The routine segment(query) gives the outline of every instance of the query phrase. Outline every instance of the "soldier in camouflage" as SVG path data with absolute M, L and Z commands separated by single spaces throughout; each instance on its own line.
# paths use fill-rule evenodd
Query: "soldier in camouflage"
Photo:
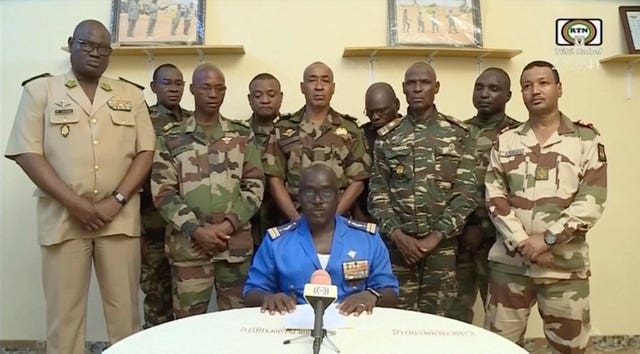
M 249 126 L 223 117 L 220 113 L 226 90 L 224 74 L 212 64 L 204 63 L 195 69 L 190 90 L 195 99 L 196 111 L 179 126 L 171 129 L 158 139 L 154 161 L 151 184 L 154 203 L 169 226 L 166 241 L 166 248 L 172 271 L 173 307 L 176 318 L 206 313 L 213 286 L 216 288 L 218 309 L 223 310 L 242 307 L 242 287 L 246 278 L 253 248 L 250 219 L 259 209 L 264 189 L 264 178 L 260 157 L 261 153 Z
M 479 198 L 474 171 L 473 145 L 466 124 L 436 110 L 434 99 L 440 87 L 432 67 L 425 63 L 414 63 L 405 73 L 403 88 L 409 107 L 407 115 L 392 121 L 378 130 L 379 139 L 375 142 L 375 158 L 374 169 L 370 180 L 369 211 L 380 223 L 380 229 L 389 244 L 393 269 L 399 280 L 400 286 L 400 308 L 447 316 L 451 316 L 452 301 L 456 296 L 455 260 L 457 247 L 457 236 L 462 230 L 466 217 L 477 207 Z
M 573 122 L 558 110 L 558 100 L 562 93 L 562 87 L 557 70 L 549 62 L 535 61 L 525 66 L 520 78 L 523 99 L 529 113 L 529 120 L 520 126 L 500 134 L 490 154 L 490 162 L 485 181 L 487 203 L 492 220 L 498 232 L 496 241 L 489 253 L 490 271 L 488 304 L 485 324 L 487 328 L 521 345 L 531 308 L 536 302 L 544 324 L 544 333 L 554 353 L 584 353 L 588 344 L 590 327 L 589 304 L 589 258 L 585 234 L 592 228 L 603 212 L 607 190 L 607 166 L 605 152 L 598 133 L 591 124 Z
M 392 87 L 388 83 L 378 82 L 370 85 L 365 94 L 365 112 L 370 121 L 366 123 L 361 127 L 363 131 L 369 154 L 373 156 L 374 144 L 378 130 L 394 119 L 401 117 L 398 112 L 400 107 L 400 103 Z M 364 181 L 364 191 L 359 195 L 357 204 L 353 207 L 352 214 L 353 218 L 360 221 L 375 223 L 375 219 L 368 213 L 367 202 L 369 191 L 369 179 Z
M 141 202 L 141 228 L 142 234 L 141 243 L 141 289 L 145 293 L 144 304 L 144 329 L 167 322 L 173 319 L 173 311 L 171 289 L 171 270 L 164 251 L 164 245 L 166 225 L 159 213 L 154 207 L 151 195 L 150 180 L 149 178 L 143 187 Z M 182 72 L 172 64 L 163 64 L 155 69 L 150 87 L 157 97 L 157 104 L 148 108 L 156 136 L 161 136 L 165 130 L 169 130 L 192 113 L 181 108 L 180 103 L 184 89 L 184 82 Z
M 274 131 L 274 124 L 279 118 L 283 96 L 280 83 L 274 76 L 268 73 L 262 73 L 255 76 L 249 83 L 249 89 L 248 100 L 253 113 L 249 120 L 249 124 L 255 136 L 256 141 L 263 155 L 266 151 L 267 144 L 270 136 Z M 258 213 L 251 218 L 252 232 L 255 247 L 259 246 L 263 236 L 268 228 L 279 226 L 281 217 L 276 204 L 272 197 L 268 184 L 266 184 L 263 200 Z
M 288 220 L 300 219 L 299 206 L 297 198 L 302 170 L 313 164 L 319 163 L 331 167 L 338 177 L 338 185 L 341 195 L 337 210 L 339 214 L 347 214 L 364 188 L 363 180 L 368 179 L 371 159 L 366 149 L 361 129 L 357 125 L 355 118 L 335 112 L 329 105 L 335 89 L 334 77 L 331 69 L 324 63 L 314 62 L 305 69 L 300 87 L 306 102 L 304 107 L 292 115 L 283 115 L 279 121 L 275 123 L 275 131 L 270 138 L 263 161 L 273 197 L 281 211 Z
M 495 241 L 495 230 L 483 202 L 482 203 L 469 217 L 461 235 L 458 239 L 457 267 L 456 271 L 458 296 L 453 308 L 454 318 L 469 323 L 473 321 L 473 307 L 479 290 L 483 303 L 487 304 L 486 299 L 488 283 L 488 251 Z M 489 153 L 498 132 L 521 124 L 505 114 L 506 103 L 510 100 L 511 96 L 510 88 L 511 84 L 508 74 L 501 69 L 493 67 L 485 70 L 475 81 L 472 98 L 473 105 L 477 110 L 476 116 L 464 122 L 469 126 L 471 138 L 475 143 L 476 179 L 478 183 L 477 187 L 484 201 L 484 181 L 489 159 Z

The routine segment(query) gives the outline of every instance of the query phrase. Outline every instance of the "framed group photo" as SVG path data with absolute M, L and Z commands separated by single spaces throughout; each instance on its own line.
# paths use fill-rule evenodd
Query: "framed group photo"
M 620 16 L 626 41 L 629 54 L 640 54 L 640 6 L 621 6 L 619 9 Z
M 112 0 L 112 41 L 122 46 L 131 45 L 159 46 L 164 45 L 192 45 L 204 43 L 205 0 Z
M 482 32 L 479 0 L 389 0 L 389 37 L 391 46 L 404 45 L 446 46 L 465 47 L 482 47 Z

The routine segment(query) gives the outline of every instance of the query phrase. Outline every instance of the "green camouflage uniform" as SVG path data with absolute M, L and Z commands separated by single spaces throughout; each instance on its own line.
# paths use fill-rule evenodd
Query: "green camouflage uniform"
M 169 224 L 165 247 L 172 270 L 174 313 L 177 318 L 206 312 L 213 285 L 216 287 L 218 308 L 222 310 L 241 307 L 241 292 L 247 274 L 253 247 L 249 220 L 257 211 L 261 202 L 264 189 L 264 177 L 260 158 L 261 154 L 249 126 L 220 117 L 219 124 L 214 125 L 209 138 L 201 126 L 196 124 L 195 117 L 191 116 L 180 125 L 158 138 L 152 173 L 151 186 L 155 204 L 163 217 Z M 195 251 L 191 237 L 196 229 L 205 223 L 216 224 L 227 219 L 235 230 L 228 242 L 228 249 L 211 257 Z
M 407 266 L 400 252 L 392 244 L 390 251 L 393 270 L 400 283 L 400 308 L 447 316 L 451 316 L 452 301 L 456 295 L 455 261 L 457 245 L 457 238 L 468 215 L 477 207 L 479 198 L 474 171 L 473 145 L 465 124 L 453 118 L 434 111 L 434 115 L 423 121 L 419 121 L 410 113 L 406 116 L 392 121 L 378 131 L 380 138 L 375 141 L 375 165 L 370 181 L 369 211 L 380 224 L 380 232 L 387 238 L 391 231 L 398 228 L 410 236 L 421 238 L 436 230 L 441 231 L 445 239 L 415 266 Z
M 485 325 L 489 329 L 513 341 L 522 343 L 531 306 L 537 302 L 544 325 L 544 333 L 554 352 L 567 353 L 584 353 L 588 342 L 590 326 L 589 309 L 589 260 L 586 233 L 600 217 L 606 200 L 607 168 L 605 152 L 596 130 L 590 125 L 572 121 L 562 114 L 559 129 L 541 146 L 528 122 L 500 134 L 490 156 L 490 163 L 486 178 L 486 198 L 491 218 L 498 232 L 496 241 L 489 253 L 490 267 L 489 295 Z M 558 243 L 550 247 L 555 262 L 551 268 L 529 263 L 516 252 L 517 245 L 533 233 L 544 233 L 546 229 L 558 236 Z
M 258 247 L 267 229 L 280 225 L 281 217 L 277 206 L 271 195 L 268 183 L 265 183 L 265 188 L 263 200 L 258 213 L 257 213 L 251 218 L 252 230 L 252 234 L 255 247 Z M 274 130 L 273 127 L 267 127 L 257 124 L 255 116 L 252 116 L 248 122 L 255 136 L 255 140 L 263 155 L 264 155 L 270 137 Z M 279 117 L 274 120 L 274 124 L 278 121 Z
M 489 250 L 495 241 L 495 229 L 489 217 L 484 202 L 479 206 L 469 217 L 465 226 L 478 226 L 482 228 L 484 233 L 484 241 L 480 249 L 476 251 L 471 251 L 465 248 L 459 239 L 456 274 L 458 295 L 455 305 L 453 306 L 454 318 L 472 324 L 474 314 L 473 307 L 479 290 L 483 303 L 486 303 L 489 271 L 487 258 Z M 477 116 L 465 121 L 470 130 L 470 135 L 475 144 L 475 154 L 476 166 L 475 171 L 478 189 L 483 202 L 485 193 L 484 182 L 486 171 L 489 164 L 489 153 L 498 134 L 502 130 L 517 126 L 520 122 L 505 115 L 490 121 L 484 121 Z
M 141 274 L 140 287 L 145 294 L 144 303 L 144 329 L 167 322 L 173 319 L 173 313 L 171 289 L 171 270 L 164 251 L 164 244 L 166 224 L 153 204 L 150 185 L 150 179 L 148 179 L 143 186 L 141 202 L 141 230 L 142 234 L 141 257 Z M 182 117 L 177 117 L 171 110 L 162 105 L 158 104 L 148 108 L 156 136 L 162 136 L 165 131 L 178 124 L 180 118 L 189 116 L 192 112 L 182 109 Z
M 265 174 L 281 178 L 286 181 L 287 189 L 295 207 L 299 207 L 297 197 L 302 171 L 314 163 L 322 163 L 332 168 L 338 177 L 338 189 L 343 192 L 351 183 L 365 180 L 369 175 L 371 159 L 366 149 L 362 131 L 357 125 L 355 118 L 338 113 L 331 109 L 328 117 L 319 128 L 315 128 L 305 117 L 305 110 L 303 108 L 292 115 L 284 115 L 275 125 L 275 132 L 271 135 L 263 161 L 265 168 Z

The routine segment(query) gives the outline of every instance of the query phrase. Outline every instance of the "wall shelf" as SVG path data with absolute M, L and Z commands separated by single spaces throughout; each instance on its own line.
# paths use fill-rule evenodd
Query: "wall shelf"
M 521 53 L 523 50 L 503 49 L 475 48 L 469 47 L 419 47 L 397 46 L 392 47 L 384 46 L 375 46 L 373 47 L 345 47 L 343 53 L 343 57 L 369 57 L 369 63 L 370 82 L 375 82 L 375 63 L 376 57 L 383 56 L 389 57 L 396 56 L 413 56 L 426 57 L 427 62 L 431 63 L 435 57 L 452 57 L 475 58 L 477 71 L 480 72 L 483 58 L 492 58 L 509 59 Z
M 626 79 L 627 99 L 631 99 L 632 92 L 631 88 L 632 84 L 632 65 L 640 63 L 640 54 L 622 54 L 620 55 L 616 55 L 601 59 L 598 61 L 602 64 L 626 64 Z
M 205 55 L 245 55 L 245 50 L 243 45 L 194 45 L 188 46 L 114 46 L 111 56 L 146 56 L 149 62 L 152 62 L 154 56 L 180 55 L 193 55 L 198 56 L 200 62 L 204 61 Z M 65 46 L 60 49 L 68 52 L 68 47 Z

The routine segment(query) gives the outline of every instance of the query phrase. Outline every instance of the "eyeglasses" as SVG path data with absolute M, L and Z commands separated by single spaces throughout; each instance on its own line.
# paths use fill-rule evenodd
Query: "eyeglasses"
M 333 189 L 323 189 L 319 190 L 311 189 L 300 189 L 300 197 L 306 200 L 312 201 L 319 197 L 322 201 L 326 202 L 332 200 L 336 195 L 336 191 Z
M 78 42 L 80 45 L 81 51 L 82 49 L 84 52 L 91 53 L 94 49 L 98 49 L 97 50 L 98 55 L 103 56 L 108 56 L 112 53 L 112 48 L 109 46 L 100 46 L 97 44 L 85 40 L 74 38 L 73 40 Z

